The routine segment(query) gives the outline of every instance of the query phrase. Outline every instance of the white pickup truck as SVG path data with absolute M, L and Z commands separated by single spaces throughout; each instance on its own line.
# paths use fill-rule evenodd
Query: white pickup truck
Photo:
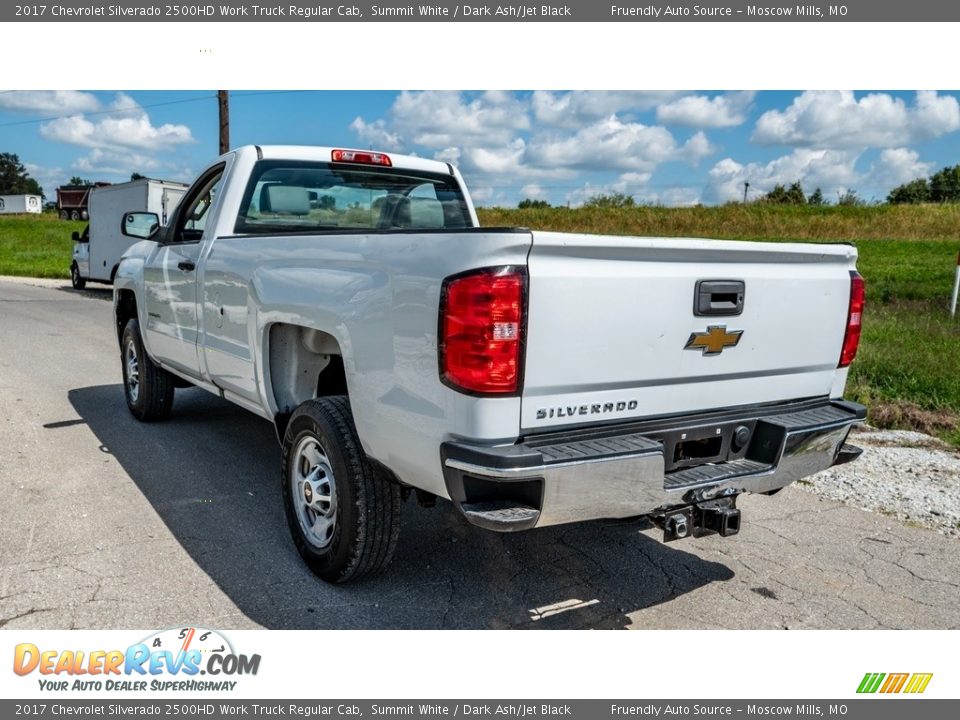
M 850 427 L 865 420 L 865 408 L 842 398 L 849 365 L 857 351 L 863 306 L 863 281 L 855 270 L 856 249 L 848 245 L 769 243 L 563 234 L 515 228 L 481 228 L 458 170 L 446 163 L 377 152 L 318 147 L 247 147 L 220 156 L 191 186 L 165 228 L 153 213 L 125 214 L 122 231 L 141 240 L 125 254 L 115 278 L 114 305 L 127 404 L 134 417 L 147 422 L 170 414 L 175 388 L 200 387 L 272 421 L 282 444 L 281 493 L 294 542 L 308 565 L 325 581 L 344 582 L 371 574 L 387 565 L 398 538 L 401 503 L 412 491 L 423 504 L 449 499 L 468 522 L 489 530 L 510 531 L 603 518 L 650 516 L 668 540 L 714 532 L 726 537 L 740 530 L 739 493 L 773 493 L 793 481 L 860 455 L 846 440 Z

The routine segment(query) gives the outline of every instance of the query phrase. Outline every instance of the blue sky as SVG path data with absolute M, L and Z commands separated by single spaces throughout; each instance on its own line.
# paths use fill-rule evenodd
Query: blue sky
M 865 200 L 881 199 L 896 185 L 960 161 L 960 92 L 883 92 L 879 91 L 674 92 L 548 91 L 524 92 L 342 91 L 239 91 L 231 93 L 231 144 L 311 144 L 374 148 L 447 160 L 459 165 L 478 205 L 513 205 L 526 196 L 575 206 L 596 193 L 623 192 L 642 202 L 668 205 L 711 204 L 742 198 L 747 183 L 753 199 L 776 184 L 801 180 L 808 193 L 819 186 L 829 200 L 852 188 Z M 134 172 L 158 178 L 189 180 L 217 154 L 217 105 L 214 91 L 0 91 L 0 152 L 16 152 L 52 197 L 54 188 L 75 174 L 91 180 L 124 181 Z

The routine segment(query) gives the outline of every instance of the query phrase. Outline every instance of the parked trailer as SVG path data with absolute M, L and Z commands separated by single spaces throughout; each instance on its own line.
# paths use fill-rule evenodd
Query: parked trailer
M 89 220 L 89 212 L 88 207 L 90 194 L 96 188 L 109 186 L 111 183 L 98 182 L 91 185 L 69 185 L 61 186 L 56 189 L 57 195 L 56 207 L 61 220 Z
M 4 195 L 0 196 L 0 214 L 42 213 L 42 198 L 38 195 L 33 195 L 25 194 L 23 195 Z
M 122 255 L 134 241 L 120 232 L 124 213 L 134 211 L 156 213 L 164 224 L 188 187 L 181 183 L 143 178 L 131 182 L 95 187 L 89 194 L 89 227 L 82 233 L 73 233 L 74 246 L 71 276 L 74 288 L 82 289 L 88 281 L 111 283 Z

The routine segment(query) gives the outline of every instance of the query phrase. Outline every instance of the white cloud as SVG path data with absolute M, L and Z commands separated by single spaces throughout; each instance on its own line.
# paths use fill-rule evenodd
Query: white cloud
M 0 94 L 0 109 L 11 111 L 27 112 L 48 114 L 55 113 L 59 115 L 73 113 L 96 111 L 100 109 L 100 104 L 96 97 L 90 93 L 71 90 L 61 91 L 13 91 Z
M 572 206 L 578 206 L 597 195 L 623 194 L 633 197 L 638 204 L 677 206 L 691 206 L 702 202 L 698 189 L 680 186 L 667 186 L 659 188 L 649 186 L 652 174 L 628 172 L 620 174 L 616 179 L 608 183 L 598 184 L 589 182 L 565 194 L 565 200 Z
M 506 146 L 488 149 L 482 147 L 465 149 L 464 154 L 467 160 L 466 164 L 469 169 L 491 174 L 515 172 L 521 166 L 526 145 L 523 139 L 518 137 Z
M 562 180 L 569 189 L 583 172 L 616 173 L 646 182 L 656 167 L 665 162 L 683 162 L 694 164 L 716 151 L 702 130 L 681 142 L 665 127 L 637 122 L 631 119 L 630 112 L 648 111 L 677 97 L 681 93 L 597 92 L 536 92 L 529 95 L 495 91 L 479 94 L 427 91 L 398 93 L 387 113 L 380 119 L 356 117 L 349 127 L 358 137 L 374 146 L 412 151 L 460 166 L 478 202 L 499 202 L 507 192 L 530 196 L 525 186 L 539 188 L 541 196 L 548 197 Z
M 526 184 L 521 188 L 520 195 L 524 198 L 538 199 L 545 198 L 548 194 L 546 190 L 538 184 L 534 183 Z
M 669 187 L 654 193 L 640 198 L 643 202 L 670 207 L 688 207 L 700 204 L 702 201 L 700 193 L 696 188 L 682 187 Z
M 678 156 L 691 164 L 696 165 L 703 158 L 715 152 L 716 148 L 711 144 L 706 136 L 702 131 L 698 131 L 686 141 L 679 151 Z
M 411 92 L 404 91 L 398 96 L 389 110 L 390 125 L 406 142 L 433 147 L 476 144 L 493 145 L 512 140 L 516 132 L 529 129 L 530 124 L 527 106 L 512 94 L 500 92 L 487 92 L 469 101 L 462 93 L 439 91 Z
M 55 189 L 66 181 L 68 176 L 61 167 L 45 167 L 30 163 L 23 163 L 28 174 L 39 182 L 44 191 L 44 196 L 46 200 L 51 201 L 55 199 L 56 195 Z
M 95 148 L 86 156 L 80 157 L 73 163 L 72 167 L 81 173 L 98 175 L 94 179 L 99 180 L 108 175 L 113 176 L 128 176 L 135 172 L 149 176 L 153 172 L 170 168 L 169 163 L 164 163 L 147 154 L 124 151 L 117 151 Z
M 808 192 L 820 186 L 825 194 L 841 192 L 857 186 L 863 178 L 857 172 L 854 167 L 859 154 L 846 151 L 818 150 L 799 148 L 789 154 L 765 163 L 741 164 L 729 157 L 719 161 L 708 173 L 706 200 L 713 202 L 724 202 L 743 199 L 744 182 L 750 182 L 749 199 L 755 199 L 779 184 L 788 185 L 799 180 Z
M 878 159 L 870 167 L 865 177 L 866 184 L 881 193 L 885 189 L 891 189 L 906 182 L 922 177 L 928 176 L 934 170 L 934 163 L 920 161 L 918 152 L 908 148 L 894 148 L 882 150 Z
M 858 99 L 850 91 L 807 91 L 796 97 L 787 109 L 766 111 L 757 121 L 752 140 L 761 144 L 777 144 L 816 148 L 843 149 L 900 147 L 907 143 L 939 137 L 960 128 L 960 104 L 955 97 L 922 90 L 916 94 L 913 104 L 908 106 L 903 100 L 884 93 L 871 93 Z
M 731 127 L 743 124 L 747 118 L 747 114 L 756 93 L 750 92 L 732 92 L 709 97 L 702 95 L 691 95 L 680 98 L 659 106 L 656 111 L 657 121 L 665 124 L 701 128 L 716 128 Z
M 469 188 L 469 192 L 472 200 L 475 204 L 489 205 L 493 199 L 494 195 L 494 188 L 489 186 L 479 185 Z
M 129 96 L 119 93 L 111 106 L 112 114 L 91 120 L 80 114 L 59 118 L 41 125 L 40 133 L 45 139 L 88 147 L 117 150 L 123 148 L 147 150 L 158 150 L 195 141 L 187 125 L 171 124 L 154 126 L 146 112 Z
M 544 91 L 535 91 L 531 98 L 531 106 L 536 120 L 543 125 L 573 128 L 602 119 L 614 114 L 620 115 L 651 110 L 662 103 L 667 102 L 681 94 L 675 91 L 575 91 L 563 93 Z
M 383 118 L 370 123 L 365 122 L 362 117 L 358 117 L 350 124 L 350 129 L 356 133 L 358 137 L 374 149 L 395 151 L 402 148 L 403 143 L 399 134 L 388 130 Z
M 678 159 L 695 161 L 712 150 L 705 136 L 700 132 L 688 140 L 686 144 L 679 146 L 670 131 L 660 126 L 649 126 L 633 122 L 624 122 L 614 115 L 567 135 L 540 136 L 531 140 L 526 156 L 529 163 L 542 167 L 601 171 L 605 170 L 651 172 L 661 163 Z
M 743 200 L 744 182 L 751 183 L 748 199 L 755 200 L 778 184 L 787 185 L 799 180 L 807 194 L 819 186 L 828 199 L 836 200 L 837 196 L 849 190 L 856 190 L 864 200 L 881 200 L 893 187 L 913 179 L 927 175 L 933 170 L 934 163 L 921 161 L 917 152 L 908 148 L 885 149 L 864 171 L 857 170 L 863 154 L 857 151 L 800 148 L 767 163 L 741 164 L 729 157 L 719 161 L 708 173 L 706 200 L 713 202 Z
M 459 147 L 449 147 L 435 152 L 433 158 L 436 160 L 443 162 L 447 162 L 455 165 L 459 165 L 461 154 Z

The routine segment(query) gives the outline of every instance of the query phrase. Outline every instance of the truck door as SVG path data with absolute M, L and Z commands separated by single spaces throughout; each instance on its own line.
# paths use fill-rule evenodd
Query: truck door
M 172 217 L 172 224 L 166 228 L 157 251 L 147 259 L 144 268 L 144 284 L 147 318 L 146 337 L 152 355 L 161 362 L 193 377 L 201 377 L 197 347 L 198 331 L 197 290 L 197 266 L 203 242 L 206 237 L 207 220 L 212 216 L 225 166 L 221 164 L 210 169 L 192 185 Z

